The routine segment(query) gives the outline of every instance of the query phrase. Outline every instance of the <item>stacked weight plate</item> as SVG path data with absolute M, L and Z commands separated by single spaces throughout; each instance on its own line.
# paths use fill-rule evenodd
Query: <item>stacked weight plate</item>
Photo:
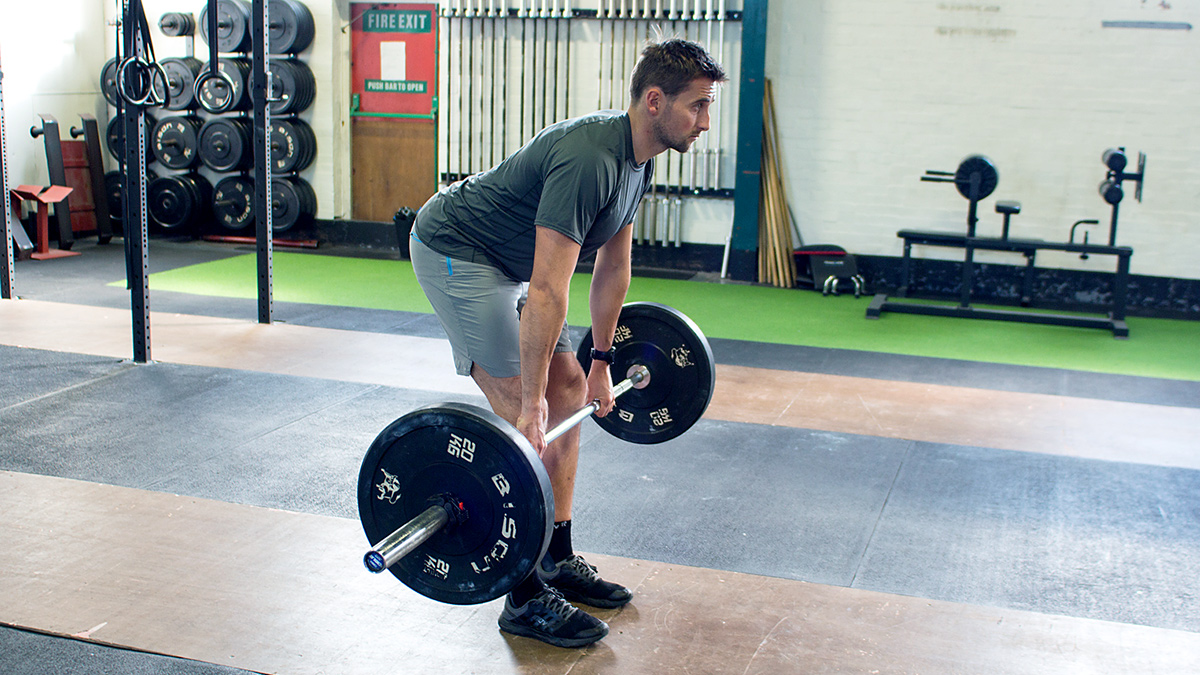
M 213 214 L 219 226 L 228 232 L 237 232 L 245 230 L 253 226 L 255 222 L 254 201 L 254 180 L 241 174 L 224 178 L 215 186 L 213 194 Z
M 199 160 L 199 133 L 202 123 L 197 116 L 172 116 L 161 120 L 156 123 L 150 138 L 150 148 L 158 162 L 167 169 L 185 170 L 196 166 Z
M 281 174 L 300 172 L 310 166 L 316 155 L 316 137 L 310 126 L 299 118 L 273 120 L 270 133 L 272 171 Z
M 316 88 L 315 78 L 310 68 L 302 62 L 292 59 L 273 59 L 268 67 L 272 75 L 271 101 L 270 105 L 272 116 L 294 115 L 306 111 L 315 98 Z
M 226 172 L 243 170 L 253 166 L 253 126 L 247 117 L 214 117 L 204 124 L 199 135 L 200 157 L 205 166 L 217 172 Z
M 150 182 L 147 192 L 147 206 L 151 217 L 164 231 L 186 233 L 200 223 L 208 212 L 208 206 L 211 202 L 212 187 L 207 179 L 195 173 L 161 176 Z
M 250 88 L 252 67 L 249 59 L 239 57 L 235 58 L 219 58 L 217 71 L 227 77 L 208 79 L 196 94 L 205 108 L 216 108 L 230 96 L 234 99 L 227 109 L 233 111 L 251 110 L 252 106 L 252 98 Z M 209 63 L 204 63 L 203 70 L 209 70 Z M 232 84 L 232 93 L 226 89 Z
M 310 45 L 315 34 L 315 27 L 312 15 L 307 6 L 297 0 L 268 0 L 268 10 L 271 20 L 268 29 L 268 51 L 273 54 L 294 54 L 302 52 Z
M 308 182 L 293 176 L 275 178 L 272 181 L 272 227 L 274 232 L 280 233 L 311 224 L 317 208 L 316 194 Z
M 189 110 L 195 106 L 195 80 L 202 67 L 201 61 L 193 57 L 163 59 L 159 62 L 167 76 L 169 97 L 166 109 L 174 111 Z
M 272 229 L 277 234 L 310 225 L 315 215 L 317 204 L 315 192 L 307 181 L 291 176 L 272 179 Z M 238 232 L 251 228 L 256 222 L 253 208 L 254 182 L 248 177 L 239 175 L 225 178 L 216 185 L 212 199 L 214 216 L 221 227 L 230 232 Z
M 252 35 L 251 3 L 243 0 L 217 0 L 217 43 L 218 51 L 224 53 L 241 53 L 250 51 Z M 197 21 L 204 44 L 210 44 L 208 12 L 208 6 L 206 2 Z

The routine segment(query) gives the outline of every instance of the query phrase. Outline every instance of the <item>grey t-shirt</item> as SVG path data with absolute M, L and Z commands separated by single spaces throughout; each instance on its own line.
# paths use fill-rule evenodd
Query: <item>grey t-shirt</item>
M 627 112 L 602 111 L 551 125 L 494 168 L 439 190 L 419 211 L 414 228 L 417 238 L 435 251 L 452 258 L 493 265 L 513 280 L 529 281 L 532 270 L 537 225 L 562 233 L 581 245 L 581 258 L 595 252 L 623 227 L 633 221 L 639 203 L 653 176 L 653 159 L 641 165 L 635 164 L 630 123 Z

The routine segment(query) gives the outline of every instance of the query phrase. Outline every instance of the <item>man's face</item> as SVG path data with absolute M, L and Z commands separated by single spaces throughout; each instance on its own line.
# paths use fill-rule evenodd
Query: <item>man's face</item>
M 666 96 L 662 112 L 655 120 L 654 129 L 656 140 L 667 147 L 682 153 L 687 151 L 700 134 L 709 129 L 709 106 L 714 101 L 716 92 L 716 83 L 706 78 L 697 78 L 685 89 L 675 96 Z

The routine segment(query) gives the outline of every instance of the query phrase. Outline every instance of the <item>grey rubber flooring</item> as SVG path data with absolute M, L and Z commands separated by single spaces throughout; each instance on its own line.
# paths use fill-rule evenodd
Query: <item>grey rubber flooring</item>
M 104 646 L 95 643 L 61 638 L 0 626 L 0 671 L 8 675 L 234 675 L 250 672 L 224 666 Z
M 1196 471 L 755 425 L 703 420 L 682 437 L 656 446 L 633 446 L 584 424 L 574 539 L 581 550 L 964 602 L 1200 631 L 1200 522 L 1195 515 L 1200 473 Z M 52 394 L 31 392 L 0 410 L 0 428 L 6 429 L 0 468 L 324 515 L 356 518 L 355 483 L 363 454 L 377 432 L 409 409 L 447 399 L 446 394 L 234 370 L 163 364 L 137 366 L 2 347 L 4 362 L 25 361 L 26 378 L 58 387 Z M 456 398 L 482 405 L 481 396 Z

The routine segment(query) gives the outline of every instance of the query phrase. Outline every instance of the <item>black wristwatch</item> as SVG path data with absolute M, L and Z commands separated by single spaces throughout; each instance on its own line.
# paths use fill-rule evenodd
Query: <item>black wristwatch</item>
M 600 351 L 594 348 L 592 348 L 590 352 L 590 358 L 593 360 L 603 361 L 611 365 L 615 359 L 615 350 L 605 351 Z

